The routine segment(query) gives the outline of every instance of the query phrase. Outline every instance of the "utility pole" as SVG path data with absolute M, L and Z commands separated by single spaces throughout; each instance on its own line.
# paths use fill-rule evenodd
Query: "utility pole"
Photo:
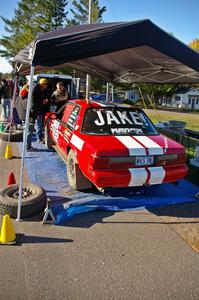
M 88 73 L 86 76 L 86 99 L 89 100 L 90 98 L 90 87 L 91 77 Z M 88 24 L 91 24 L 91 20 L 92 4 L 92 0 L 89 0 L 89 11 L 88 20 Z

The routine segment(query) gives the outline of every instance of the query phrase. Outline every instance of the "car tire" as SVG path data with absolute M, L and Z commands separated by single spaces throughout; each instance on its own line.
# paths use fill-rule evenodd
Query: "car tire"
M 30 216 L 38 213 L 42 211 L 46 206 L 47 201 L 46 197 L 46 193 L 44 189 L 41 187 L 37 185 L 29 183 L 27 183 L 23 185 L 23 193 L 24 197 L 22 198 L 21 207 L 21 216 L 22 218 Z M 16 218 L 17 216 L 18 204 L 18 193 L 19 185 L 17 184 L 16 184 L 8 186 L 0 191 L 0 214 L 4 215 L 5 214 L 9 214 L 11 218 Z
M 23 141 L 23 131 L 21 130 L 12 130 L 10 136 L 10 141 L 13 142 L 19 142 Z M 3 132 L 0 132 L 0 139 L 4 141 L 8 141 L 9 139 L 9 132 L 7 131 Z
M 67 172 L 68 182 L 70 186 L 73 190 L 77 190 L 79 191 L 88 189 L 92 188 L 92 184 L 83 174 L 80 169 L 75 155 L 73 150 L 71 149 L 68 154 L 67 161 Z
M 45 132 L 44 137 L 45 141 L 45 145 L 47 149 L 52 149 L 52 147 L 54 144 L 54 143 L 52 139 L 49 134 L 48 129 L 48 124 L 46 124 L 45 127 Z

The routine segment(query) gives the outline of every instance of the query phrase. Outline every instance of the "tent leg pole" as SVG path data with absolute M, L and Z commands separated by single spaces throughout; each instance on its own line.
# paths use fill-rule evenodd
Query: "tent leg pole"
M 143 95 L 140 87 L 138 87 L 141 97 L 141 98 L 143 102 L 144 108 L 147 109 L 146 103 L 145 103 Z
M 26 152 L 27 136 L 29 124 L 29 119 L 31 104 L 32 93 L 33 85 L 34 68 L 35 67 L 31 66 L 30 77 L 29 88 L 27 105 L 26 112 L 25 126 L 23 138 L 23 149 L 21 163 L 20 175 L 19 190 L 18 204 L 17 219 L 16 219 L 18 222 L 22 220 L 20 218 L 21 216 L 21 208 L 22 192 L 23 180 L 24 170 L 25 158 Z
M 106 102 L 109 102 L 109 82 L 107 82 L 106 91 Z
M 111 89 L 111 95 L 112 93 L 111 98 L 111 102 L 114 102 L 114 86 L 112 82 Z
M 86 76 L 86 97 L 87 103 L 89 103 L 90 97 L 90 87 L 91 77 L 88 73 Z
M 149 96 L 148 94 L 147 96 L 154 110 L 158 116 L 158 117 L 160 121 L 160 115 L 156 109 L 154 104 L 152 100 Z

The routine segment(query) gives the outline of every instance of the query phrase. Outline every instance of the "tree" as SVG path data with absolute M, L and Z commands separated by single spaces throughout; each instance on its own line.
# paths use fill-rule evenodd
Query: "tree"
M 82 0 L 76 1 L 78 0 L 73 0 L 72 5 L 73 3 L 74 9 L 71 9 L 72 15 L 73 13 L 73 18 L 69 20 L 68 19 L 68 24 L 71 25 L 86 24 L 88 23 L 89 5 L 89 0 Z M 106 7 L 104 6 L 101 8 L 100 8 L 98 0 L 92 0 L 91 21 L 91 23 L 97 23 L 102 22 L 102 16 L 105 11 L 106 11 Z
M 36 0 L 37 4 L 35 10 L 35 16 L 34 20 L 35 26 L 38 32 L 46 32 L 55 29 L 63 27 L 67 17 L 67 12 L 65 12 L 65 8 L 68 3 L 66 0 L 46 0 L 44 1 Z
M 194 39 L 189 45 L 190 47 L 197 51 L 199 51 L 199 39 Z
M 65 10 L 67 4 L 66 0 L 47 0 L 43 2 L 39 0 L 21 0 L 18 2 L 18 6 L 14 13 L 14 17 L 11 19 L 0 17 L 4 23 L 4 29 L 9 34 L 5 35 L 0 40 L 0 44 L 5 48 L 2 50 L 0 50 L 0 54 L 8 59 L 13 57 L 23 48 L 37 37 L 40 33 L 48 31 L 54 28 L 58 28 L 63 26 L 67 17 L 67 13 Z
M 179 85 L 174 83 L 156 84 L 157 83 L 150 84 L 152 83 L 144 83 L 139 85 L 143 94 L 144 94 L 146 100 L 148 94 L 156 104 L 159 104 L 159 100 L 165 97 L 166 99 L 171 97 L 176 91 Z

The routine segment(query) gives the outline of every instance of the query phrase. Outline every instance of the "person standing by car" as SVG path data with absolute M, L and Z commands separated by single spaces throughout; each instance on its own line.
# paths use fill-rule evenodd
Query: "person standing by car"
M 25 124 L 26 112 L 27 108 L 28 92 L 29 88 L 29 84 L 28 83 L 24 85 L 21 90 L 15 105 L 19 118 L 22 122 L 22 124 Z M 34 130 L 34 122 L 31 114 L 30 113 L 29 122 L 27 136 L 27 143 L 26 150 L 29 151 L 33 151 L 36 149 L 32 147 L 32 137 Z
M 52 97 L 53 102 L 56 106 L 56 113 L 69 99 L 70 101 L 70 96 L 69 92 L 65 89 L 63 82 L 58 82 L 56 85 L 56 89 L 53 93 L 51 99 Z
M 11 100 L 12 94 L 12 90 L 8 83 L 6 79 L 3 79 L 2 82 L 0 89 L 0 96 L 3 109 L 4 120 L 6 120 L 7 121 L 10 115 Z
M 32 97 L 32 103 L 31 114 L 35 122 L 37 141 L 37 142 L 42 143 L 44 143 L 43 136 L 43 119 L 44 115 L 47 110 L 49 111 L 49 104 L 48 86 L 48 82 L 46 78 L 42 78 L 39 80 L 39 84 L 34 87 Z

